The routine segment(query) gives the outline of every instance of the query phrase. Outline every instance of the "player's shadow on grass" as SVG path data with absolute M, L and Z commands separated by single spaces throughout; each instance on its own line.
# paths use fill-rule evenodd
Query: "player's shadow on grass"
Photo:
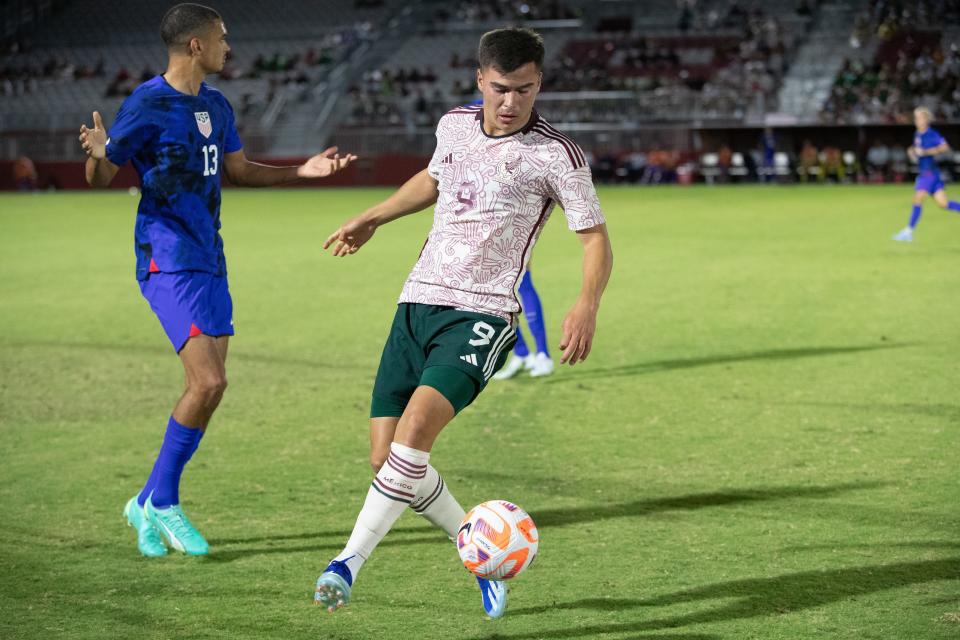
M 117 343 L 58 342 L 56 341 L 32 341 L 26 342 L 5 344 L 4 347 L 23 348 L 31 348 L 38 347 L 43 348 L 89 350 L 91 351 L 129 353 L 138 356 L 150 355 L 154 356 L 159 355 L 168 356 L 173 353 L 171 349 L 150 344 L 142 345 Z M 281 356 L 252 352 L 247 352 L 240 348 L 232 347 L 229 357 L 230 362 L 237 361 L 264 364 L 344 370 L 343 369 L 369 371 L 371 367 L 363 364 L 353 364 L 329 360 L 300 358 Z
M 823 498 L 844 492 L 875 488 L 885 485 L 879 482 L 859 482 L 820 487 L 781 487 L 765 489 L 735 490 L 702 493 L 582 507 L 538 510 L 530 511 L 541 528 L 565 526 L 613 518 L 638 517 L 662 512 L 692 510 L 780 500 Z M 343 529 L 242 538 L 210 539 L 214 551 L 209 558 L 214 561 L 227 562 L 243 557 L 255 555 L 310 552 L 317 551 L 339 551 L 352 531 Z M 442 533 L 433 528 L 421 526 L 394 527 L 380 546 L 397 546 L 448 542 Z M 300 541 L 311 540 L 315 544 L 296 546 L 277 546 L 217 551 L 218 546 L 246 545 L 269 542 Z M 409 537 L 403 534 L 418 534 Z
M 846 492 L 880 487 L 886 484 L 881 482 L 858 482 L 819 487 L 803 487 L 791 486 L 760 489 L 729 490 L 640 500 L 628 502 L 607 504 L 595 503 L 589 506 L 538 510 L 529 511 L 540 528 L 564 526 L 613 518 L 636 517 L 671 511 L 683 511 L 781 500 L 823 498 Z
M 343 535 L 328 541 L 319 541 L 315 544 L 292 546 L 275 546 L 255 548 L 244 548 L 219 550 L 218 545 L 230 544 L 223 540 L 211 540 L 212 553 L 204 559 L 209 562 L 223 563 L 259 555 L 325 552 L 335 553 L 341 551 L 350 533 L 348 530 Z M 406 546 L 428 544 L 447 545 L 452 544 L 440 531 L 415 537 L 387 537 L 377 547 Z M 317 539 L 318 533 L 289 536 L 281 536 L 268 538 L 265 540 L 302 539 Z M 258 543 L 265 539 L 251 539 Z M 241 543 L 245 541 L 233 541 L 232 544 Z
M 268 535 L 255 537 L 214 539 L 210 542 L 221 545 L 244 544 L 263 542 L 306 540 L 315 540 L 329 538 L 343 542 L 351 535 L 352 529 L 341 529 L 339 530 L 321 530 L 301 533 L 289 534 Z M 391 534 L 419 533 L 421 534 L 432 533 L 436 534 L 438 530 L 429 525 L 423 526 L 395 526 L 390 529 Z
M 651 631 L 761 617 L 771 617 L 826 605 L 845 599 L 863 596 L 882 591 L 931 582 L 960 579 L 960 557 L 786 574 L 778 576 L 729 581 L 645 599 L 614 599 L 592 598 L 510 610 L 510 617 L 544 614 L 559 610 L 626 611 L 632 609 L 643 609 L 643 619 L 635 622 L 600 624 L 552 629 L 538 628 L 535 632 L 501 635 L 502 640 L 520 640 L 540 638 L 564 638 L 595 637 L 606 634 Z M 656 608 L 715 600 L 727 602 L 706 610 L 672 616 L 654 617 Z
M 878 344 L 838 347 L 813 347 L 769 350 L 730 354 L 720 354 L 709 356 L 670 359 L 638 363 L 613 367 L 593 369 L 575 369 L 560 376 L 552 376 L 544 381 L 548 383 L 559 383 L 598 378 L 642 375 L 675 370 L 696 368 L 714 365 L 748 362 L 779 361 L 847 354 L 905 347 L 910 344 Z

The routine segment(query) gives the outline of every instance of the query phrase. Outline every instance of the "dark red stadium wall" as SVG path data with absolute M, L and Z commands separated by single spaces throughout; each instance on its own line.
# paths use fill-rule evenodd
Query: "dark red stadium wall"
M 905 147 L 911 143 L 914 128 L 908 125 L 846 126 L 826 126 L 775 127 L 778 151 L 796 152 L 807 138 L 820 149 L 829 145 L 863 154 L 874 141 Z M 416 155 L 385 155 L 358 160 L 355 164 L 334 177 L 322 180 L 299 182 L 289 186 L 304 187 L 321 187 L 398 186 L 427 165 L 430 158 Z M 686 129 L 682 135 L 670 135 L 660 139 L 649 139 L 643 150 L 660 149 L 679 150 L 694 157 L 699 153 L 718 150 L 724 144 L 733 150 L 745 152 L 759 147 L 762 129 L 751 127 L 718 128 Z M 76 189 L 87 189 L 82 162 L 36 161 L 39 188 Z M 111 187 L 125 189 L 140 183 L 131 165 L 122 168 Z M 0 161 L 0 190 L 15 190 L 12 161 Z M 960 124 L 934 124 L 955 149 L 960 149 Z M 631 144 L 626 140 L 604 143 L 610 152 L 619 153 L 630 150 Z M 265 159 L 265 163 L 277 165 L 301 163 L 303 158 Z M 678 143 L 679 138 L 686 138 L 686 143 Z M 674 143 L 660 145 L 667 139 Z M 224 178 L 224 186 L 230 186 L 228 181 Z M 618 143 L 624 148 L 618 149 Z
M 297 187 L 318 187 L 398 186 L 427 166 L 430 157 L 407 155 L 390 155 L 360 160 L 337 175 L 322 180 L 302 181 L 289 185 Z M 39 189 L 89 189 L 84 179 L 84 162 L 36 161 Z M 139 186 L 139 178 L 130 164 L 122 167 L 110 187 L 124 189 Z M 13 161 L 0 161 L 0 190 L 16 190 L 13 175 Z M 273 158 L 262 161 L 274 165 L 295 165 L 303 162 L 304 158 Z M 224 186 L 231 186 L 225 175 L 223 181 Z

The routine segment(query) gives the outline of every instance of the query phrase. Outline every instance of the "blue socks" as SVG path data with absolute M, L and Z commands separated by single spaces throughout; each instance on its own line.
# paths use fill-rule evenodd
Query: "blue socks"
M 541 301 L 533 285 L 530 272 L 528 269 L 524 274 L 518 290 L 522 300 L 522 304 L 529 329 L 535 340 L 537 352 L 542 352 L 549 355 L 546 332 Z M 518 347 L 521 342 L 518 338 Z
M 516 331 L 516 337 L 517 339 L 513 351 L 514 355 L 521 358 L 525 358 L 530 354 L 529 349 L 518 323 Z
M 180 424 L 171 415 L 161 448 L 152 471 L 138 498 L 138 502 L 142 507 L 152 492 L 152 504 L 158 508 L 165 508 L 179 503 L 179 483 L 184 467 L 198 447 L 203 434 L 201 429 L 188 427 Z
M 922 205 L 913 205 L 909 225 L 911 229 L 915 228 L 920 219 L 922 211 Z M 960 202 L 956 201 L 948 201 L 946 209 L 951 211 L 960 212 Z
M 922 205 L 918 205 L 914 204 L 912 208 L 911 218 L 910 219 L 909 226 L 911 229 L 915 228 L 919 221 L 922 213 Z

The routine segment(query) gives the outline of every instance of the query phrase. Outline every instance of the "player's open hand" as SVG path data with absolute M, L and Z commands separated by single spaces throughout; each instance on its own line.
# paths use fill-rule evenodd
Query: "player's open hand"
M 92 130 L 85 125 L 81 125 L 79 138 L 82 147 L 88 156 L 98 160 L 105 158 L 106 135 L 106 131 L 100 115 L 98 111 L 93 111 L 93 126 Z
M 327 149 L 321 153 L 314 156 L 309 159 L 297 169 L 297 175 L 301 178 L 321 178 L 330 176 L 344 169 L 352 163 L 357 160 L 357 156 L 350 154 L 339 155 L 338 148 L 335 146 Z
M 562 338 L 560 344 L 561 354 L 560 363 L 573 365 L 578 362 L 586 360 L 592 348 L 592 342 L 596 328 L 596 311 L 589 308 L 585 304 L 578 303 L 569 311 L 562 324 Z
M 371 221 L 364 215 L 360 215 L 343 224 L 339 229 L 329 236 L 323 245 L 323 249 L 327 249 L 334 244 L 332 255 L 336 257 L 342 257 L 354 253 L 373 236 L 377 226 L 375 222 Z

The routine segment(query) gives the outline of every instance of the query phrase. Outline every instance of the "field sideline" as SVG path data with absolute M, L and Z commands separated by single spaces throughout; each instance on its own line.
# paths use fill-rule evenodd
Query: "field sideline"
M 360 575 L 350 607 L 333 617 L 311 604 L 313 582 L 347 537 L 369 483 L 366 419 L 372 382 L 399 291 L 431 225 L 429 212 L 384 227 L 358 255 L 337 261 L 319 248 L 341 220 L 380 199 L 388 190 L 224 191 L 223 223 L 237 335 L 231 342 L 226 399 L 183 479 L 184 508 L 212 543 L 210 557 L 142 559 L 120 511 L 148 472 L 181 381 L 181 367 L 135 284 L 132 243 L 136 199 L 122 192 L 0 196 L 0 638 L 260 638 L 362 640 L 383 638 L 679 640 L 957 638 L 960 633 L 960 531 L 958 357 L 960 218 L 928 203 L 913 245 L 889 240 L 910 215 L 910 187 L 827 187 L 601 188 L 616 259 L 590 361 L 543 380 L 496 381 L 440 438 L 431 459 L 465 507 L 493 497 L 511 499 L 530 511 L 542 534 L 539 559 L 513 586 L 505 619 L 485 620 L 477 590 L 449 541 L 413 514 L 405 514 Z M 580 246 L 556 210 L 533 256 L 552 344 L 580 281 Z

